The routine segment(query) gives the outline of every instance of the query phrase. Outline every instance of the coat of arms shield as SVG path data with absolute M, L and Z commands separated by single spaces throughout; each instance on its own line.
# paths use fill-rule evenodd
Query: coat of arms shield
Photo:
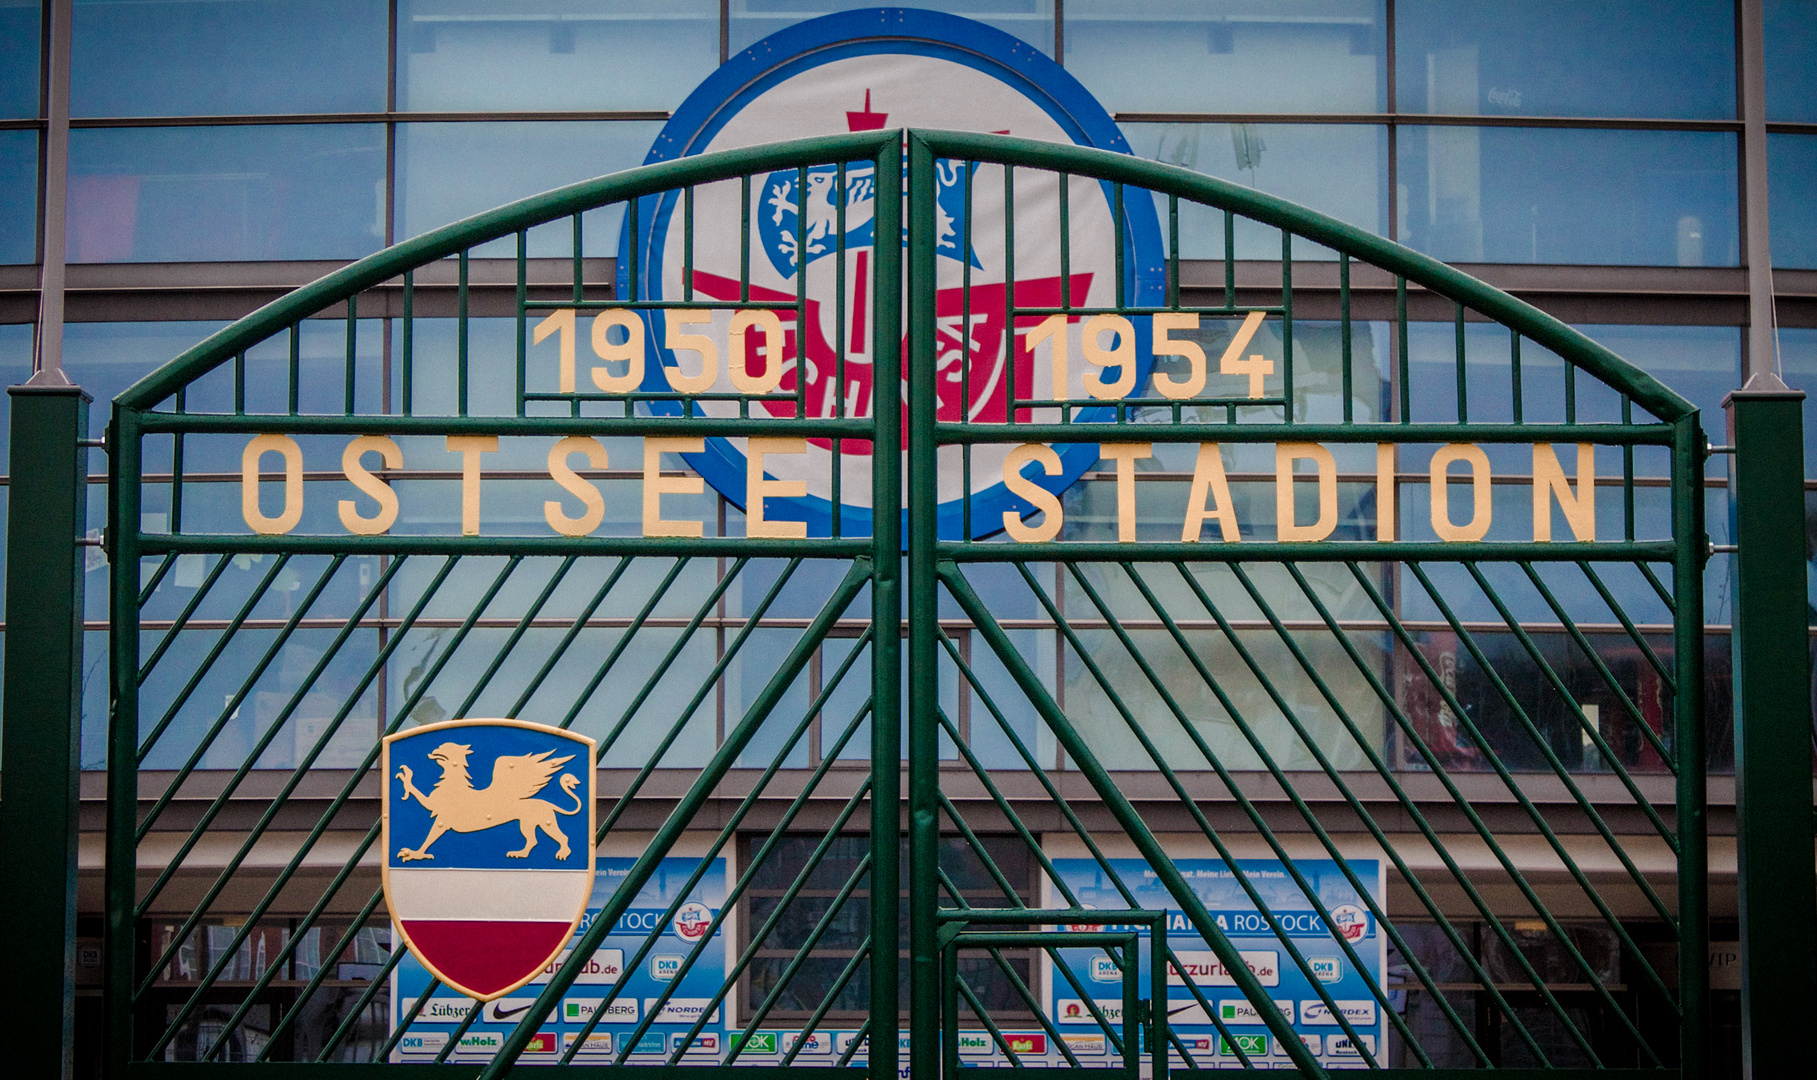
M 430 972 L 450 987 L 481 1001 L 494 1000 L 530 982 L 562 951 L 585 912 L 594 879 L 594 740 L 566 730 L 512 719 L 463 719 L 417 727 L 384 739 L 383 888 L 397 934 Z

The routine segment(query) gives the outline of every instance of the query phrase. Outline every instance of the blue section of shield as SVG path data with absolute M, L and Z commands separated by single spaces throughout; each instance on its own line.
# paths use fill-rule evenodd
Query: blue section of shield
M 1131 149 L 1112 117 L 1081 83 L 1051 59 L 1011 35 L 970 19 L 919 9 L 877 8 L 836 13 L 790 26 L 721 64 L 676 110 L 646 156 L 646 165 L 701 152 L 723 125 L 768 88 L 803 71 L 849 57 L 880 54 L 932 55 L 990 74 L 1042 107 L 1077 144 L 1128 154 Z M 617 295 L 659 300 L 664 259 L 651 238 L 664 235 L 681 200 L 672 193 L 638 200 L 636 229 L 621 232 Z M 1128 199 L 1125 210 L 1125 296 L 1128 306 L 1158 306 L 1164 298 L 1165 258 L 1158 217 L 1151 198 Z M 809 536 L 831 536 L 832 514 L 838 512 L 844 535 L 864 535 L 872 530 L 872 510 L 850 505 L 833 508 L 825 498 L 767 499 L 767 516 L 773 520 L 805 521 Z M 745 456 L 724 439 L 708 439 L 703 453 L 684 455 L 685 460 L 721 494 L 742 508 L 747 477 Z M 971 494 L 973 539 L 1001 532 L 1003 512 L 1025 515 L 1031 508 L 1000 483 Z M 1068 488 L 1101 457 L 1096 443 L 1055 445 L 1062 473 L 1049 477 L 1037 467 L 1026 474 L 1036 485 L 1057 493 Z M 646 318 L 648 354 L 658 359 L 647 367 L 645 390 L 668 391 L 662 368 L 675 363 L 651 319 Z M 942 540 L 960 540 L 965 521 L 962 498 L 940 504 L 936 531 Z M 948 216 L 963 200 L 957 165 L 943 161 L 940 207 Z M 1149 319 L 1137 319 L 1139 388 L 1145 385 L 1151 361 Z M 1078 424 L 1113 420 L 1111 408 L 1084 408 L 1074 414 Z M 640 246 L 639 281 L 628 279 L 631 243 Z M 649 413 L 679 416 L 679 404 L 652 401 Z M 956 244 L 940 254 L 959 259 Z M 875 243 L 866 224 L 866 244 Z M 906 509 L 901 530 L 907 539 Z
M 585 741 L 570 734 L 508 725 L 477 723 L 407 733 L 389 742 L 390 774 L 386 779 L 391 839 L 386 855 L 389 866 L 434 869 L 570 870 L 585 873 L 591 846 L 589 817 L 584 800 L 590 797 L 591 749 Z M 517 818 L 503 818 L 497 825 L 464 833 L 450 827 L 427 849 L 434 859 L 404 862 L 398 857 L 401 848 L 419 849 L 435 824 L 430 810 L 409 792 L 411 787 L 441 806 L 444 798 L 435 794 L 439 782 L 458 790 L 463 783 L 458 770 L 430 756 L 439 752 L 451 762 L 465 756 L 466 785 L 473 789 L 453 802 L 464 806 L 467 799 L 480 799 L 492 783 L 498 758 L 549 753 L 546 764 L 567 757 L 530 798 L 553 806 L 556 826 L 567 837 L 572 854 L 565 860 L 557 860 L 558 843 L 539 829 L 534 847 L 525 858 L 511 858 L 505 853 L 523 848 L 525 841 Z M 572 776 L 573 796 L 563 790 L 563 776 Z M 400 776 L 405 768 L 412 774 L 408 787 Z M 464 755 L 443 747 L 468 748 Z M 540 817 L 542 807 L 527 807 Z

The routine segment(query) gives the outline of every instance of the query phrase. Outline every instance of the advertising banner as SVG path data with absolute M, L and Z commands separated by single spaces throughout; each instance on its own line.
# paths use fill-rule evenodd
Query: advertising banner
M 1321 1062 L 1334 1067 L 1367 1067 L 1324 999 L 1328 996 L 1380 1063 L 1385 1055 L 1387 1019 L 1370 987 L 1381 983 L 1386 966 L 1386 938 L 1337 861 L 1313 859 L 1293 862 L 1336 925 L 1329 927 L 1279 860 L 1242 858 L 1235 863 L 1303 958 L 1324 994 L 1315 988 L 1222 859 L 1184 859 L 1174 863 L 1230 940 L 1278 1009 Z M 1168 910 L 1167 941 L 1182 969 L 1169 972 L 1165 997 L 1169 1027 L 1201 1067 L 1241 1067 L 1236 1051 L 1207 1017 L 1208 1004 L 1257 1067 L 1287 1066 L 1287 1054 L 1209 946 L 1191 926 L 1166 888 L 1143 859 L 1106 860 L 1142 910 Z M 1060 955 L 1086 991 L 1082 993 L 1046 960 L 1047 1013 L 1065 1039 L 1090 1053 L 1104 1041 L 1091 1004 L 1120 1031 L 1122 1020 L 1121 973 L 1102 949 L 1062 949 Z M 1054 859 L 1054 868 L 1085 909 L 1126 909 L 1132 906 L 1095 859 Z M 1379 906 L 1384 896 L 1384 868 L 1379 860 L 1362 859 L 1346 863 Z M 1155 1000 L 1146 931 L 1130 926 L 1142 933 L 1140 991 L 1143 1000 Z M 1069 906 L 1050 882 L 1044 907 Z M 1361 971 L 1339 943 L 1341 936 L 1361 962 Z M 1074 926 L 1073 931 L 1113 928 Z
M 725 859 L 717 857 L 671 921 L 663 918 L 701 861 L 695 857 L 668 857 L 660 866 L 527 1048 L 520 1064 L 554 1064 L 601 1007 L 608 1009 L 573 1060 L 601 1065 L 617 1055 L 652 1008 L 657 1018 L 633 1048 L 630 1062 L 652 1065 L 666 1059 L 707 1008 L 726 978 L 728 927 L 722 924 L 691 966 L 685 963 L 723 907 L 727 891 Z M 570 953 L 565 948 L 537 975 L 511 995 L 486 1002 L 478 1019 L 466 1028 L 445 1060 L 486 1060 L 495 1054 Z M 440 1056 L 476 1001 L 438 983 L 400 1038 L 390 1060 L 397 1062 L 430 1062 Z M 430 972 L 412 956 L 406 956 L 393 972 L 390 1025 L 395 1032 L 431 981 Z M 573 933 L 574 940 L 584 933 L 634 865 L 631 856 L 597 857 L 593 889 L 585 915 Z M 713 1006 L 709 1021 L 684 1054 L 688 1063 L 713 1064 L 724 1058 L 728 1005 Z M 633 970 L 626 965 L 653 934 L 657 942 Z

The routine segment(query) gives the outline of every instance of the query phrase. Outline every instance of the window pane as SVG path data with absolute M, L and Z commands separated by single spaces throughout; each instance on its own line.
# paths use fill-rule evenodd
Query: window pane
M 289 125 L 229 127 L 92 129 L 71 132 L 69 259 L 80 262 L 352 259 L 379 249 L 383 239 L 384 133 L 379 125 Z
M 1724 0 L 1667 0 L 1646 4 L 1575 0 L 1479 0 L 1470 4 L 1441 0 L 1405 0 L 1396 6 L 1398 108 L 1404 112 L 1502 115 L 1733 118 L 1736 110 L 1734 6 Z
M 32 130 L 0 131 L 0 263 L 31 263 L 36 261 L 38 178 L 38 135 Z
M 1135 155 L 1177 165 L 1285 198 L 1379 234 L 1387 234 L 1386 128 L 1369 125 L 1234 124 L 1126 124 L 1121 125 Z M 1223 254 L 1222 212 L 1181 202 L 1181 256 L 1188 258 L 1221 258 Z M 1237 227 L 1237 258 L 1278 260 L 1281 256 L 1280 231 L 1240 218 Z M 1332 253 L 1303 242 L 1295 250 L 1296 258 L 1330 258 Z M 1156 203 L 1165 223 L 1167 202 L 1161 197 Z
M 64 330 L 63 353 L 66 375 L 94 398 L 89 410 L 89 431 L 94 438 L 102 435 L 110 418 L 112 399 L 144 376 L 226 325 L 218 322 L 165 322 L 157 323 L 67 323 Z M 105 473 L 105 460 L 98 454 L 90 454 L 90 474 Z
M 1051 57 L 1054 35 L 1054 0 L 923 0 L 912 7 L 959 15 L 981 22 L 1025 40 Z M 731 0 L 729 48 L 734 55 L 767 36 L 792 24 L 833 12 L 879 7 L 875 0 Z
M 719 42 L 718 4 L 705 0 L 657 4 L 642 0 L 585 0 L 524 5 L 504 9 L 467 0 L 404 0 L 399 4 L 398 99 L 400 109 L 426 111 L 671 109 L 717 65 Z
M 1065 7 L 1065 65 L 1109 110 L 1179 112 L 1375 112 L 1385 108 L 1384 8 L 1380 0 L 1317 0 L 1287 8 L 1254 0 L 1223 0 L 1214 4 L 1173 1 L 1137 6 L 1110 0 L 1076 0 Z
M 654 122 L 582 121 L 578 122 L 410 123 L 398 125 L 398 238 L 414 236 L 472 214 L 563 185 L 634 167 L 642 162 L 661 125 Z M 623 208 L 587 217 L 584 238 L 585 254 L 606 256 L 616 255 Z M 538 258 L 570 255 L 573 237 L 565 222 L 531 232 L 530 255 Z M 516 246 L 508 238 L 475 250 L 481 255 L 514 256 Z
M 387 6 L 382 0 L 126 0 L 76 0 L 72 46 L 71 107 L 76 116 L 139 116 L 378 111 L 385 109 Z
M 1731 133 L 1453 127 L 1404 127 L 1399 138 L 1400 241 L 1445 261 L 1648 265 L 1733 266 L 1738 264 L 1736 137 Z
M 1765 62 L 1764 69 L 1768 119 L 1782 121 L 1817 121 L 1817 6 L 1806 0 L 1765 0 L 1763 7 L 1765 38 Z
M 1817 268 L 1817 137 L 1806 135 L 1773 135 L 1768 136 L 1769 201 L 1771 228 L 1771 255 L 1774 266 L 1792 268 Z
M 37 0 L 0 0 L 0 118 L 31 118 L 39 115 L 40 56 L 41 52 L 40 6 Z
M 34 331 L 33 324 L 0 324 L 0 379 L 6 387 L 23 383 L 31 374 Z M 0 472 L 6 471 L 10 450 L 10 407 L 0 417 Z
M 1807 478 L 1817 478 L 1817 328 L 1779 328 L 1777 334 L 1783 378 L 1791 386 L 1806 392 L 1804 433 L 1805 443 L 1805 474 Z

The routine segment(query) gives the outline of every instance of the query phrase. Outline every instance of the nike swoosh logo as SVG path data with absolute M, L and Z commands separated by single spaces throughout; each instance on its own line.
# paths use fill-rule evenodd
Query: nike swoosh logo
M 492 1019 L 496 1021 L 503 1021 L 527 1012 L 532 1006 L 526 1005 L 509 1010 L 496 1007 L 490 1010 L 492 1014 Z

